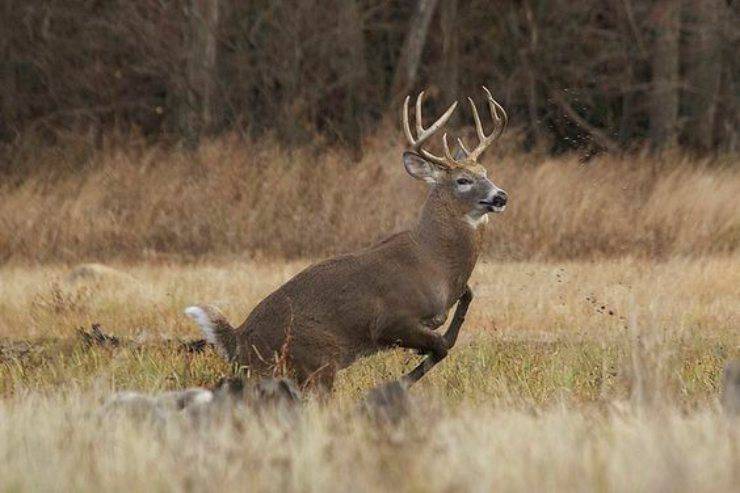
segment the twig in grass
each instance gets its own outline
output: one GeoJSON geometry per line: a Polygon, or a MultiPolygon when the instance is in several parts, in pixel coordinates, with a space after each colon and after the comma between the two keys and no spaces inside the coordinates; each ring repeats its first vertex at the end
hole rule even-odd
{"type": "Polygon", "coordinates": [[[106,334],[102,330],[99,323],[93,323],[90,332],[86,332],[82,327],[78,328],[78,334],[86,345],[91,346],[118,347],[121,345],[121,341],[118,337],[106,334]]]}

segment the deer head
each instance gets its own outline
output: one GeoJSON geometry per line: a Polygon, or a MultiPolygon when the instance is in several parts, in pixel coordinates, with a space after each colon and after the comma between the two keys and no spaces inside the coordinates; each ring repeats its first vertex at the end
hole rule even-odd
{"type": "Polygon", "coordinates": [[[405,135],[413,151],[405,152],[403,158],[405,168],[410,175],[428,183],[438,192],[444,195],[448,202],[455,204],[468,222],[476,226],[490,212],[502,212],[505,208],[508,198],[506,192],[498,187],[488,178],[486,169],[478,163],[478,159],[485,149],[501,136],[507,124],[508,118],[506,112],[493,98],[489,90],[484,86],[488,104],[495,127],[491,134],[486,135],[475,104],[472,99],[468,98],[472,108],[476,131],[479,143],[471,152],[459,138],[458,148],[453,156],[445,132],[442,137],[444,156],[435,155],[424,148],[424,144],[447,123],[457,107],[457,102],[453,103],[440,118],[427,128],[423,128],[422,115],[423,91],[417,96],[415,118],[416,122],[416,137],[412,134],[409,118],[409,109],[410,95],[406,98],[403,108],[403,126],[405,135]]]}

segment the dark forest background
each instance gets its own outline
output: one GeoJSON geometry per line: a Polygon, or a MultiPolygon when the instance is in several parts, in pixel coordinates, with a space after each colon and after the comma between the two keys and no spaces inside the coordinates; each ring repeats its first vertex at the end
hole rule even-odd
{"type": "MultiPolygon", "coordinates": [[[[680,147],[698,154],[738,151],[739,132],[740,12],[737,2],[722,0],[532,0],[510,1],[454,0],[124,0],[5,0],[0,8],[0,142],[5,158],[24,147],[59,146],[72,139],[93,148],[133,137],[194,148],[202,139],[230,132],[256,139],[267,134],[289,146],[339,144],[360,153],[362,140],[390,120],[395,126],[404,95],[429,87],[430,115],[452,100],[480,94],[480,85],[485,83],[508,110],[523,149],[557,153],[579,148],[589,153],[680,147]]],[[[459,111],[457,125],[467,124],[468,114],[459,111]]],[[[13,159],[2,159],[0,166],[12,166],[13,159]]]]}

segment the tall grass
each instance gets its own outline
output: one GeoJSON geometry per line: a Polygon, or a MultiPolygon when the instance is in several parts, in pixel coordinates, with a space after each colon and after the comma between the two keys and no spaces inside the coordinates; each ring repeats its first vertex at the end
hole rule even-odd
{"type": "Polygon", "coordinates": [[[421,357],[398,349],[363,359],[340,373],[333,395],[321,404],[309,397],[298,412],[267,415],[239,406],[195,419],[177,411],[154,419],[104,414],[101,405],[116,390],[152,392],[212,384],[232,369],[212,350],[194,354],[179,350],[177,343],[161,337],[197,338],[197,330],[181,313],[183,306],[200,301],[215,302],[237,324],[263,296],[304,266],[306,261],[216,261],[184,266],[173,262],[116,265],[90,276],[69,277],[70,268],[60,264],[37,266],[11,264],[0,266],[0,491],[248,490],[253,491],[677,491],[696,492],[735,491],[740,477],[740,417],[721,410],[719,400],[724,362],[740,357],[737,308],[740,297],[740,255],[671,258],[663,263],[641,258],[556,262],[479,262],[471,282],[476,295],[459,340],[448,358],[411,390],[411,415],[396,425],[380,425],[357,412],[357,403],[367,390],[410,369],[421,357]],[[93,323],[126,340],[120,347],[88,346],[74,332],[93,323]]]}
{"type": "MultiPolygon", "coordinates": [[[[420,393],[438,392],[449,403],[466,400],[482,403],[508,398],[540,407],[563,401],[575,405],[624,399],[630,396],[643,405],[653,402],[679,403],[689,409],[717,398],[723,362],[739,356],[737,309],[740,292],[740,256],[672,260],[659,263],[634,259],[556,264],[525,262],[505,263],[481,262],[470,281],[476,294],[458,343],[449,358],[420,383],[420,393]]],[[[211,384],[230,369],[214,352],[194,356],[177,350],[177,344],[161,340],[199,338],[198,330],[182,313],[183,307],[200,302],[216,303],[233,323],[241,323],[258,301],[304,266],[303,262],[237,262],[216,265],[142,265],[124,268],[126,273],[65,281],[68,270],[60,266],[5,266],[0,268],[0,396],[64,389],[77,393],[102,384],[105,388],[159,390],[211,384]],[[75,329],[99,323],[103,330],[135,343],[119,349],[87,348],[77,336],[75,329]]],[[[388,351],[371,360],[363,360],[341,373],[336,394],[356,398],[369,388],[410,368],[418,359],[406,351],[388,351]]]]}
{"type": "Polygon", "coordinates": [[[393,350],[361,361],[341,372],[332,399],[320,404],[309,397],[297,414],[259,415],[249,408],[231,408],[197,419],[175,412],[153,420],[103,414],[101,404],[116,390],[131,389],[152,392],[211,384],[231,369],[213,350],[192,355],[158,339],[161,335],[191,337],[197,333],[179,312],[184,304],[203,298],[220,304],[235,322],[263,295],[304,264],[271,262],[187,266],[146,264],[125,270],[130,280],[116,274],[65,282],[62,266],[3,266],[0,270],[0,337],[0,356],[0,491],[72,490],[77,491],[182,490],[317,491],[677,491],[696,492],[735,491],[740,469],[740,417],[721,411],[718,400],[724,361],[738,357],[737,304],[740,294],[738,258],[672,259],[663,263],[632,259],[595,262],[537,263],[482,263],[473,280],[476,296],[461,337],[449,357],[411,391],[411,415],[397,425],[381,426],[357,412],[357,401],[372,386],[391,379],[413,366],[420,356],[393,350]],[[134,343],[120,347],[90,347],[72,337],[74,328],[93,321],[134,343]]]}
{"type": "Polygon", "coordinates": [[[384,491],[619,491],[642,492],[661,491],[712,492],[736,490],[739,463],[737,421],[709,408],[687,415],[672,409],[650,411],[616,406],[603,413],[558,407],[531,412],[492,405],[449,410],[433,406],[421,409],[404,425],[386,430],[345,410],[311,406],[292,421],[273,416],[261,419],[244,410],[214,422],[194,423],[176,416],[162,425],[128,419],[107,420],[97,417],[95,396],[43,397],[35,394],[24,401],[0,402],[0,489],[7,491],[153,491],[299,491],[303,492],[384,491]]]}
{"type": "MultiPolygon", "coordinates": [[[[424,200],[425,187],[405,174],[400,161],[402,142],[379,138],[369,139],[364,156],[359,162],[338,151],[285,150],[271,142],[249,142],[227,138],[204,144],[195,154],[150,147],[108,149],[85,158],[87,165],[61,172],[68,157],[45,153],[30,167],[37,171],[6,176],[0,187],[0,260],[38,261],[127,260],[146,258],[247,255],[289,258],[322,256],[359,247],[412,223],[424,200]]],[[[595,258],[627,255],[657,257],[734,252],[740,243],[740,172],[734,157],[727,167],[711,166],[679,157],[672,159],[602,157],[583,163],[577,157],[539,158],[529,155],[505,154],[488,156],[486,163],[495,182],[510,193],[510,207],[488,225],[486,255],[501,259],[595,258]]]]}

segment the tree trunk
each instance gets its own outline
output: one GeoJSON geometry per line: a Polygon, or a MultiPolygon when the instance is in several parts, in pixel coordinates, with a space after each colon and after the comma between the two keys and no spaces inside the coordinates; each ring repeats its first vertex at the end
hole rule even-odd
{"type": "Polygon", "coordinates": [[[736,74],[740,73],[740,63],[738,63],[736,54],[728,54],[723,61],[723,74],[720,95],[722,102],[718,110],[717,121],[718,119],[718,126],[716,139],[722,152],[733,153],[740,151],[740,88],[738,79],[736,74]]]}
{"type": "Polygon", "coordinates": [[[5,21],[11,19],[11,7],[9,4],[2,8],[3,21],[0,21],[0,25],[3,29],[0,33],[0,141],[6,141],[11,139],[12,132],[15,131],[17,102],[18,94],[16,82],[15,63],[17,58],[13,52],[11,44],[12,40],[10,23],[5,21]]]}
{"type": "Polygon", "coordinates": [[[656,5],[656,23],[654,29],[654,38],[652,54],[652,82],[649,111],[650,125],[650,138],[653,148],[658,150],[674,146],[676,142],[679,95],[679,43],[680,21],[680,2],[675,0],[660,0],[656,5]]]}
{"type": "Polygon", "coordinates": [[[17,96],[15,69],[13,65],[14,59],[10,56],[5,56],[5,50],[0,48],[0,52],[3,56],[0,62],[0,141],[6,141],[11,139],[16,121],[16,109],[14,101],[17,96]]]}
{"type": "Polygon", "coordinates": [[[185,73],[184,94],[181,100],[178,119],[178,124],[180,132],[189,147],[194,147],[203,133],[212,129],[214,114],[213,102],[216,74],[216,34],[218,22],[219,0],[190,0],[188,12],[189,30],[187,34],[186,47],[187,51],[185,73]]]}
{"type": "Polygon", "coordinates": [[[355,160],[359,161],[362,156],[362,134],[367,106],[366,88],[368,71],[366,58],[363,25],[363,20],[357,0],[344,0],[341,7],[340,39],[345,48],[341,50],[342,58],[340,69],[342,73],[349,74],[346,86],[346,97],[343,102],[342,129],[342,137],[351,147],[355,160]]]}
{"type": "Polygon", "coordinates": [[[393,102],[399,101],[411,88],[416,81],[419,67],[430,23],[434,13],[438,0],[419,0],[414,14],[409,25],[396,68],[391,91],[391,98],[393,102]]]}
{"type": "Polygon", "coordinates": [[[458,15],[458,0],[446,0],[442,2],[440,16],[440,20],[442,40],[442,66],[441,83],[444,101],[448,102],[458,99],[459,93],[459,37],[457,17],[458,15]]]}
{"type": "Polygon", "coordinates": [[[724,0],[688,0],[686,4],[687,50],[685,92],[684,96],[687,121],[684,136],[688,145],[696,150],[705,152],[710,150],[714,143],[717,98],[721,77],[721,49],[720,22],[725,11],[724,0]]]}
{"type": "Polygon", "coordinates": [[[740,79],[736,74],[740,74],[740,60],[737,54],[740,50],[740,30],[736,27],[740,16],[740,4],[736,3],[727,8],[727,15],[723,15],[722,22],[722,37],[721,44],[723,48],[722,59],[722,79],[719,98],[722,104],[718,105],[716,140],[722,152],[735,153],[740,151],[740,79]]]}
{"type": "Polygon", "coordinates": [[[538,85],[537,76],[535,72],[535,68],[538,50],[539,31],[535,16],[528,1],[524,1],[523,6],[528,38],[522,61],[526,75],[526,92],[527,104],[532,140],[532,148],[538,151],[540,150],[544,142],[540,129],[539,116],[538,85]]]}

